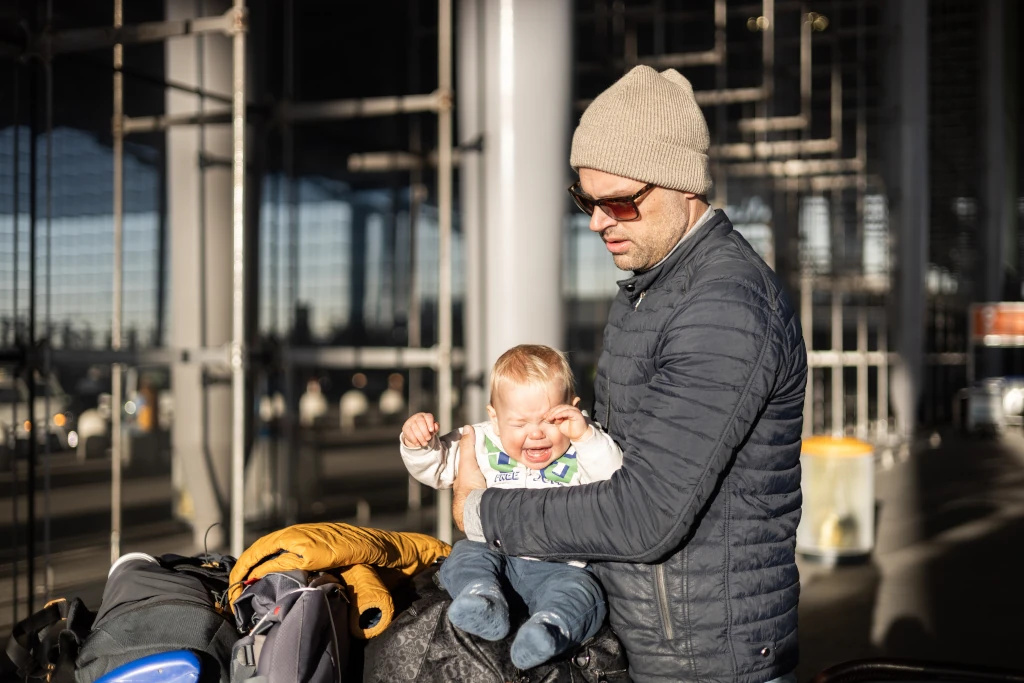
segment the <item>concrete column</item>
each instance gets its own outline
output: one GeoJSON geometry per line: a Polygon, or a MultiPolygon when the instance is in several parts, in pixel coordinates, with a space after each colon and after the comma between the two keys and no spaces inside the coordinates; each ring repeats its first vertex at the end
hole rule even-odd
{"type": "Polygon", "coordinates": [[[924,280],[928,253],[930,208],[929,113],[929,73],[928,0],[902,0],[894,9],[898,19],[896,52],[898,57],[896,87],[898,91],[898,166],[894,175],[896,179],[893,216],[897,222],[897,272],[896,283],[899,316],[896,320],[898,363],[893,374],[893,399],[897,431],[901,436],[911,437],[917,421],[917,407],[921,396],[926,293],[924,280]]]}
{"type": "MultiPolygon", "coordinates": [[[[463,420],[476,423],[485,419],[487,395],[483,381],[488,371],[484,339],[486,284],[484,277],[485,240],[484,235],[486,198],[484,190],[484,158],[481,151],[462,151],[460,162],[459,204],[465,264],[466,280],[464,299],[464,339],[466,384],[462,398],[463,420]]],[[[483,0],[460,0],[456,10],[456,70],[457,104],[456,140],[460,145],[474,141],[483,142],[485,106],[483,95],[484,64],[483,27],[484,13],[483,0]]]]}
{"type": "MultiPolygon", "coordinates": [[[[227,160],[232,154],[230,126],[209,124],[202,133],[199,127],[177,127],[167,131],[167,182],[171,269],[171,304],[170,345],[174,347],[222,346],[230,342],[232,313],[232,186],[231,167],[219,165],[201,168],[200,153],[227,160]]],[[[191,515],[196,546],[202,547],[205,536],[210,549],[222,546],[226,537],[225,514],[230,495],[231,387],[227,381],[204,385],[202,368],[193,364],[177,364],[171,369],[175,412],[172,433],[172,451],[183,480],[183,488],[191,502],[191,515]],[[209,526],[219,522],[221,526],[214,527],[206,537],[209,526]]],[[[203,38],[202,89],[226,95],[231,93],[232,59],[230,38],[212,34],[203,38]]],[[[178,38],[165,42],[167,79],[199,87],[196,38],[178,38]]],[[[168,89],[166,97],[167,114],[194,112],[199,108],[199,97],[168,89]]],[[[196,16],[196,0],[169,0],[166,4],[166,19],[179,20],[196,16]]],[[[230,7],[226,0],[205,0],[204,15],[220,15],[230,7]]],[[[225,109],[225,103],[206,101],[206,110],[225,109]]]]}
{"type": "MultiPolygon", "coordinates": [[[[502,352],[519,343],[541,343],[563,348],[565,336],[561,287],[563,224],[568,207],[566,190],[572,179],[568,164],[571,100],[572,1],[568,0],[461,0],[458,7],[458,60],[457,103],[460,144],[482,135],[483,151],[462,156],[460,201],[466,238],[467,279],[466,326],[470,376],[489,368],[502,352]]],[[[471,412],[486,400],[486,392],[478,399],[464,401],[471,412]]]]}
{"type": "Polygon", "coordinates": [[[1017,271],[1016,194],[1015,162],[1016,158],[1016,121],[1010,118],[1011,103],[1015,100],[1016,84],[1009,81],[1007,29],[1010,9],[1004,0],[985,0],[982,6],[982,95],[981,102],[984,137],[983,146],[983,174],[981,208],[982,251],[979,298],[987,302],[1005,299],[1004,282],[1008,275],[1017,271]]]}

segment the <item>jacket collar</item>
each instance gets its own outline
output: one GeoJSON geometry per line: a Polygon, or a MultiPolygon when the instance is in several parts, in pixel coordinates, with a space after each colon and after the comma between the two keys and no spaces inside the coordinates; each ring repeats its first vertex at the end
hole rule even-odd
{"type": "Polygon", "coordinates": [[[647,290],[655,284],[667,273],[671,273],[691,259],[697,247],[701,243],[714,231],[729,231],[733,227],[722,209],[716,209],[713,216],[694,229],[692,233],[684,236],[669,255],[657,265],[647,271],[636,273],[631,277],[617,282],[619,287],[632,303],[647,290]]]}

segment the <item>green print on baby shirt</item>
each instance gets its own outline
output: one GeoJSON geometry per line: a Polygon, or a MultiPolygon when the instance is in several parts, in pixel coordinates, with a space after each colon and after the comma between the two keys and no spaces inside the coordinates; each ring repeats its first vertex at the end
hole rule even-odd
{"type": "Polygon", "coordinates": [[[506,454],[485,435],[484,440],[484,445],[488,456],[488,460],[491,468],[499,472],[510,472],[516,469],[518,462],[506,454]]]}
{"type": "MultiPolygon", "coordinates": [[[[540,472],[541,479],[556,483],[566,484],[571,482],[577,474],[578,468],[575,450],[571,447],[568,452],[550,464],[540,472]]],[[[485,434],[484,439],[484,447],[487,454],[490,467],[498,472],[512,472],[518,467],[519,463],[505,453],[485,434]]]]}

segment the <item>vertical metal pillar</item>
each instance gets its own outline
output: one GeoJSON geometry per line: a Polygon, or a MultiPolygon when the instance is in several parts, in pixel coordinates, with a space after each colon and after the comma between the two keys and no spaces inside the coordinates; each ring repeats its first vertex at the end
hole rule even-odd
{"type": "MultiPolygon", "coordinates": [[[[831,294],[831,330],[832,350],[837,356],[832,368],[831,430],[834,437],[840,437],[844,435],[845,419],[845,406],[844,369],[842,360],[843,342],[843,292],[833,279],[833,288],[831,294]]],[[[832,210],[837,210],[834,206],[832,210]]]]}
{"type": "MultiPolygon", "coordinates": [[[[13,167],[12,171],[13,183],[12,218],[12,312],[14,345],[19,348],[21,342],[18,327],[19,266],[20,256],[19,244],[20,218],[20,107],[20,65],[15,65],[13,73],[13,167]]],[[[19,516],[19,482],[17,457],[11,457],[12,544],[14,551],[12,566],[12,623],[18,623],[19,597],[20,590],[18,566],[20,561],[19,516]]],[[[17,407],[18,402],[14,399],[11,403],[11,433],[3,436],[12,439],[8,445],[15,454],[17,446],[16,430],[19,423],[17,407]]]]}
{"type": "Polygon", "coordinates": [[[232,410],[231,527],[231,554],[239,558],[244,548],[244,486],[246,401],[245,396],[245,322],[245,144],[246,128],[245,109],[246,103],[245,0],[234,0],[232,104],[232,177],[233,275],[231,364],[232,390],[232,410]]]}
{"type": "Polygon", "coordinates": [[[510,347],[520,343],[542,343],[560,348],[564,343],[561,272],[564,220],[568,210],[566,188],[570,182],[567,164],[571,82],[572,4],[569,0],[502,0],[482,3],[484,14],[483,54],[485,118],[484,170],[486,206],[484,271],[485,361],[488,365],[510,347]],[[526,218],[510,208],[523,197],[530,197],[530,215],[526,218]],[[510,278],[516,281],[517,296],[509,297],[505,293],[510,278]]]}
{"type": "MultiPolygon", "coordinates": [[[[294,128],[290,121],[286,120],[282,124],[282,152],[287,203],[288,248],[287,255],[287,298],[289,327],[285,336],[285,343],[289,345],[294,338],[298,318],[299,220],[299,189],[295,174],[294,128]]],[[[285,405],[284,421],[285,441],[284,456],[279,460],[278,467],[282,520],[286,526],[294,524],[297,519],[297,506],[293,489],[293,469],[298,462],[298,447],[297,391],[294,366],[290,360],[286,360],[284,365],[285,405]]],[[[294,100],[295,78],[294,53],[294,0],[284,0],[283,92],[285,101],[290,103],[294,100]]]]}
{"type": "MultiPolygon", "coordinates": [[[[486,387],[482,379],[488,374],[484,351],[484,306],[486,282],[482,265],[485,261],[484,212],[486,201],[483,155],[479,152],[464,150],[460,158],[460,204],[466,278],[464,308],[465,389],[462,404],[467,421],[474,423],[485,419],[486,387]]],[[[485,87],[482,57],[484,48],[482,38],[484,8],[482,0],[460,0],[458,11],[458,79],[460,86],[460,105],[458,109],[458,127],[461,139],[465,141],[480,139],[484,134],[486,103],[483,96],[485,87]]]]}
{"type": "Polygon", "coordinates": [[[868,384],[868,308],[862,301],[857,310],[857,348],[858,354],[856,390],[856,437],[863,440],[868,436],[869,389],[868,384]]]}
{"type": "MultiPolygon", "coordinates": [[[[453,201],[452,74],[452,0],[439,0],[438,37],[438,89],[445,101],[438,110],[438,181],[439,241],[438,348],[438,422],[443,434],[452,428],[452,366],[451,362],[452,340],[452,304],[451,237],[453,201]]],[[[449,544],[452,540],[452,493],[450,489],[437,491],[437,537],[449,544]]]]}
{"type": "Polygon", "coordinates": [[[36,483],[38,416],[35,411],[36,391],[35,373],[38,367],[36,352],[36,287],[37,213],[38,147],[37,143],[38,125],[38,78],[35,64],[30,62],[29,101],[29,142],[30,146],[29,165],[29,289],[27,336],[27,357],[28,417],[29,422],[27,452],[27,574],[28,578],[27,609],[30,614],[34,612],[36,536],[36,483]]]}
{"type": "Polygon", "coordinates": [[[924,329],[925,277],[929,238],[930,191],[929,136],[929,9],[927,0],[903,0],[893,8],[898,18],[898,133],[899,167],[896,175],[898,183],[898,205],[894,213],[898,223],[897,259],[898,263],[898,344],[899,364],[894,373],[894,394],[898,434],[905,439],[911,437],[917,422],[917,408],[922,388],[924,329]]]}
{"type": "MultiPolygon", "coordinates": [[[[813,275],[807,267],[801,276],[800,295],[800,319],[805,348],[808,353],[813,352],[813,275]]],[[[803,416],[802,437],[810,437],[814,431],[814,402],[815,396],[814,389],[815,385],[814,368],[808,367],[803,416]]]]}
{"type": "MultiPolygon", "coordinates": [[[[234,195],[238,159],[234,151],[233,126],[210,126],[202,133],[194,126],[177,126],[167,131],[167,181],[171,267],[174,295],[171,299],[171,347],[232,346],[231,385],[220,379],[205,381],[201,366],[195,363],[175,363],[172,367],[172,384],[175,395],[175,418],[172,430],[173,456],[183,475],[183,490],[192,501],[193,542],[202,548],[207,538],[210,549],[223,547],[228,532],[229,494],[232,488],[232,454],[234,430],[235,333],[234,302],[238,244],[234,244],[235,203],[245,199],[234,195]],[[231,168],[202,164],[206,155],[232,159],[231,168]]],[[[194,37],[169,40],[165,46],[168,77],[179,82],[195,85],[198,69],[203,68],[203,86],[213,92],[233,92],[232,51],[230,38],[211,34],[203,39],[202,64],[198,64],[194,37]]],[[[165,108],[170,115],[196,111],[197,97],[168,89],[165,108]]],[[[174,0],[166,3],[167,20],[192,19],[196,8],[194,0],[174,0]]],[[[205,0],[205,10],[212,15],[232,8],[226,0],[205,0]]]]}
{"type": "MultiPolygon", "coordinates": [[[[121,350],[123,278],[123,168],[124,140],[123,75],[120,71],[123,65],[123,46],[117,43],[114,47],[113,120],[113,229],[114,233],[113,302],[111,338],[113,351],[121,350]]],[[[112,446],[111,470],[112,474],[110,555],[112,564],[120,555],[121,524],[122,450],[122,364],[115,362],[112,366],[111,382],[112,446]]],[[[114,0],[114,29],[123,25],[123,0],[114,0]]]]}
{"type": "MultiPolygon", "coordinates": [[[[45,203],[46,219],[46,277],[44,305],[44,318],[46,345],[43,361],[44,413],[44,459],[43,463],[44,477],[44,529],[43,540],[45,601],[49,602],[50,598],[52,570],[50,562],[51,546],[51,450],[48,425],[53,414],[50,398],[51,352],[53,341],[53,331],[51,305],[52,300],[52,212],[53,126],[53,75],[52,62],[47,59],[44,63],[45,83],[46,147],[45,203]]],[[[47,29],[52,28],[52,0],[47,3],[47,29]]]]}
{"type": "MultiPolygon", "coordinates": [[[[1003,0],[985,0],[982,5],[982,76],[983,156],[984,160],[981,205],[982,256],[980,263],[981,301],[999,301],[1003,299],[1003,281],[1009,266],[1016,265],[1015,236],[1010,233],[1017,189],[1008,185],[1008,166],[1016,148],[1007,145],[1008,122],[1007,117],[1005,39],[1006,11],[1003,0]]],[[[983,376],[1003,374],[995,367],[987,367],[983,376]]]]}
{"type": "Polygon", "coordinates": [[[888,338],[888,321],[884,319],[879,324],[877,340],[878,350],[881,354],[880,363],[877,370],[877,395],[876,399],[877,407],[876,438],[880,441],[887,441],[890,435],[889,422],[889,368],[888,355],[889,351],[888,338]]]}

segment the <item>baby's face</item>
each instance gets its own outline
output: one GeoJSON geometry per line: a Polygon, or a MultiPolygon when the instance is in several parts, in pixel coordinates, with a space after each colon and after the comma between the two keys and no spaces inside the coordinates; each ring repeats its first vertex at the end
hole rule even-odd
{"type": "Polygon", "coordinates": [[[555,424],[544,421],[543,417],[552,408],[564,403],[564,390],[552,382],[542,385],[505,385],[494,398],[494,404],[486,408],[507,455],[531,469],[541,470],[563,455],[570,448],[570,440],[560,432],[555,424]]]}

